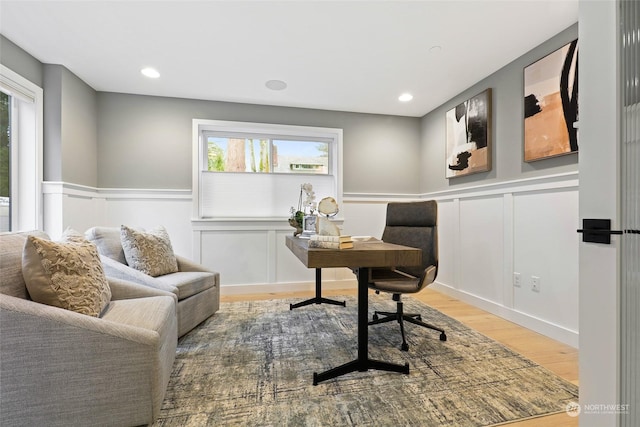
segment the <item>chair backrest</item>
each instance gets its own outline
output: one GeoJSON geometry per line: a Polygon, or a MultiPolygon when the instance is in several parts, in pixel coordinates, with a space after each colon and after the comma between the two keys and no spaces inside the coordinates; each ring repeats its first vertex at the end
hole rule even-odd
{"type": "Polygon", "coordinates": [[[387,209],[386,225],[382,237],[385,242],[418,248],[422,250],[422,266],[398,267],[396,269],[421,279],[428,267],[435,266],[437,275],[438,256],[437,211],[437,204],[434,200],[416,202],[393,202],[388,204],[387,209]]]}
{"type": "Polygon", "coordinates": [[[24,245],[28,235],[34,235],[41,238],[49,239],[48,235],[41,231],[29,231],[27,232],[12,232],[0,233],[0,294],[4,294],[24,299],[30,299],[24,280],[22,272],[22,257],[24,245]]]}

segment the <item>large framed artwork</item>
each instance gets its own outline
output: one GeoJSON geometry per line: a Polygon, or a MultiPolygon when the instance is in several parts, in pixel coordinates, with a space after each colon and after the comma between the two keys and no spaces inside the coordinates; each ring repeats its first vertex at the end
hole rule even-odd
{"type": "Polygon", "coordinates": [[[528,66],[524,68],[524,161],[529,162],[578,152],[578,130],[573,126],[578,119],[578,41],[575,40],[528,66]]]}
{"type": "Polygon", "coordinates": [[[452,178],[491,170],[491,161],[492,157],[491,148],[491,110],[492,92],[490,88],[467,100],[446,112],[446,178],[452,178]]]}

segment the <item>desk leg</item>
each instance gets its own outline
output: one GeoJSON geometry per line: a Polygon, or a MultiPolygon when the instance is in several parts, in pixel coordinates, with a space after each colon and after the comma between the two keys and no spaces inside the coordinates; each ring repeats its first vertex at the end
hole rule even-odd
{"type": "Polygon", "coordinates": [[[409,375],[409,366],[407,362],[403,365],[396,364],[370,359],[368,357],[368,288],[369,268],[359,268],[356,273],[358,278],[358,355],[356,360],[347,363],[340,366],[321,373],[314,373],[313,378],[313,385],[317,385],[320,382],[356,371],[364,372],[370,369],[404,373],[409,375]]]}
{"type": "Polygon", "coordinates": [[[345,301],[338,301],[325,298],[321,296],[321,268],[316,268],[316,276],[315,297],[295,304],[290,304],[290,310],[300,307],[312,304],[320,304],[325,303],[329,304],[345,306],[346,305],[345,301]]]}

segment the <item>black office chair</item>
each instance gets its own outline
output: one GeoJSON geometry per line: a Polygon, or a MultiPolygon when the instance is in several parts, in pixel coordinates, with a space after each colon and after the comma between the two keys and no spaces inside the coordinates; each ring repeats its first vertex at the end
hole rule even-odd
{"type": "Polygon", "coordinates": [[[408,346],[405,335],[404,321],[425,327],[440,332],[440,340],[445,342],[447,338],[444,330],[422,321],[421,315],[404,313],[401,294],[416,293],[435,281],[438,267],[437,205],[436,201],[422,201],[418,202],[396,202],[388,204],[387,209],[386,225],[382,237],[383,242],[398,244],[422,249],[422,265],[412,267],[399,267],[392,269],[372,269],[369,287],[378,293],[383,292],[393,293],[393,300],[397,302],[397,312],[375,312],[369,325],[395,321],[399,323],[402,336],[401,350],[408,351],[408,346]]]}

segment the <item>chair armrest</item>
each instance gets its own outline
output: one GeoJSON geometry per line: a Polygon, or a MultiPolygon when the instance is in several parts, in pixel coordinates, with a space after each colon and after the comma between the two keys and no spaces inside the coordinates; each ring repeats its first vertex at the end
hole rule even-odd
{"type": "Polygon", "coordinates": [[[176,287],[164,283],[131,267],[130,267],[108,257],[100,255],[105,274],[108,278],[112,278],[132,282],[149,287],[167,292],[171,292],[177,295],[178,291],[176,287]]]}
{"type": "Polygon", "coordinates": [[[178,267],[179,271],[184,272],[210,272],[215,273],[215,272],[193,261],[182,256],[176,255],[176,258],[178,262],[178,267]]]}
{"type": "Polygon", "coordinates": [[[177,305],[177,297],[174,293],[165,291],[136,283],[110,277],[107,278],[109,283],[112,295],[112,300],[131,299],[158,296],[171,296],[177,305]]]}

